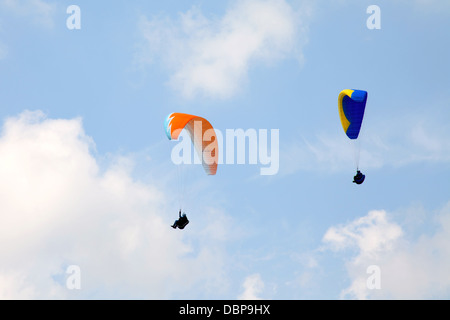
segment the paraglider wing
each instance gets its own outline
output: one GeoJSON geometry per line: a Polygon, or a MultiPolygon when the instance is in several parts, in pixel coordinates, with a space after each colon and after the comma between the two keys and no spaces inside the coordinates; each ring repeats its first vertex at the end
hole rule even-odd
{"type": "Polygon", "coordinates": [[[368,95],[366,91],[358,90],[351,90],[347,89],[342,91],[339,95],[338,102],[339,112],[342,125],[345,132],[350,139],[357,139],[359,135],[363,119],[368,95]]]}
{"type": "Polygon", "coordinates": [[[182,130],[186,129],[189,134],[197,153],[202,161],[203,168],[208,175],[215,175],[217,171],[218,157],[218,146],[217,137],[213,127],[206,119],[197,116],[181,113],[171,113],[166,119],[164,124],[166,133],[169,140],[177,140],[182,130]]]}

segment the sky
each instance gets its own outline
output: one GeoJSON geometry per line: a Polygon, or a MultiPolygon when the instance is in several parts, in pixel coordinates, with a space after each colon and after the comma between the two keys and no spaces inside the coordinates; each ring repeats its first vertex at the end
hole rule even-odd
{"type": "Polygon", "coordinates": [[[450,62],[450,3],[446,0],[313,0],[141,1],[96,1],[0,0],[0,299],[342,299],[450,299],[450,127],[450,62]],[[238,130],[279,130],[279,143],[268,148],[279,153],[279,165],[274,175],[260,175],[265,163],[220,163],[216,176],[207,176],[200,165],[175,165],[171,156],[177,142],[167,140],[163,120],[173,111],[194,114],[208,119],[217,131],[238,130]],[[368,98],[361,135],[356,143],[347,139],[339,120],[337,97],[343,89],[367,90],[368,98]],[[170,228],[181,206],[191,222],[183,231],[170,228]],[[379,29],[367,28],[373,12],[367,10],[372,4],[379,7],[379,29]],[[352,183],[357,164],[367,178],[359,187],[352,183]],[[70,5],[79,7],[79,28],[68,28],[75,20],[70,5]]]}

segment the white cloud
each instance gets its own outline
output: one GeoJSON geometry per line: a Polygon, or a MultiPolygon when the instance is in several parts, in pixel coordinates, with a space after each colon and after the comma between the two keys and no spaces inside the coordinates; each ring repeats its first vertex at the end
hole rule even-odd
{"type": "Polygon", "coordinates": [[[362,256],[375,257],[378,252],[384,252],[391,249],[391,244],[402,235],[402,229],[397,225],[387,220],[386,213],[385,211],[370,211],[367,216],[358,219],[344,226],[334,227],[329,228],[323,238],[323,241],[332,245],[337,249],[341,250],[346,248],[356,246],[362,256]]]}
{"type": "Polygon", "coordinates": [[[31,20],[32,22],[40,25],[46,27],[52,27],[54,23],[53,17],[56,9],[56,5],[42,0],[1,0],[0,4],[4,9],[31,20]]]}
{"type": "MultiPolygon", "coordinates": [[[[164,192],[164,186],[155,182],[145,184],[134,180],[130,173],[130,161],[120,159],[106,168],[100,168],[92,153],[95,146],[92,139],[84,133],[81,119],[48,119],[40,112],[25,112],[17,117],[6,119],[0,139],[0,241],[0,299],[93,298],[168,298],[188,295],[203,294],[192,290],[193,286],[206,290],[221,291],[224,286],[224,252],[221,248],[222,238],[213,237],[207,232],[201,235],[203,241],[197,245],[190,244],[195,237],[191,234],[174,231],[170,226],[176,214],[166,214],[168,201],[164,192]],[[70,291],[65,287],[66,269],[70,265],[78,265],[81,270],[81,290],[70,291]]],[[[222,212],[222,219],[226,220],[226,215],[222,212]]]]}
{"type": "Polygon", "coordinates": [[[141,24],[142,32],[147,42],[144,50],[140,54],[141,61],[146,63],[160,58],[171,71],[170,84],[186,98],[191,98],[197,95],[203,95],[221,98],[227,98],[237,93],[245,81],[252,63],[257,62],[270,63],[289,56],[296,55],[301,58],[301,47],[306,41],[306,27],[302,24],[306,18],[297,12],[284,0],[247,0],[234,2],[222,18],[206,18],[197,7],[179,15],[177,22],[167,18],[142,19],[141,24]]]}
{"type": "MultiPolygon", "coordinates": [[[[391,220],[388,213],[384,211],[370,211],[368,215],[344,225],[332,227],[325,233],[323,240],[326,248],[341,253],[351,250],[351,257],[346,259],[346,268],[351,284],[341,292],[341,298],[372,299],[416,299],[447,298],[450,291],[450,278],[447,273],[450,268],[450,203],[448,203],[438,214],[433,222],[437,222],[437,226],[431,234],[422,234],[414,240],[396,223],[391,220]],[[369,277],[367,268],[373,265],[378,266],[380,270],[381,289],[369,289],[366,284],[369,277]]],[[[417,214],[411,207],[406,214],[410,216],[417,214]]]]}
{"type": "Polygon", "coordinates": [[[260,274],[254,274],[245,278],[243,285],[244,291],[238,298],[238,299],[243,300],[262,300],[259,296],[262,291],[264,288],[264,283],[261,278],[260,274]]]}

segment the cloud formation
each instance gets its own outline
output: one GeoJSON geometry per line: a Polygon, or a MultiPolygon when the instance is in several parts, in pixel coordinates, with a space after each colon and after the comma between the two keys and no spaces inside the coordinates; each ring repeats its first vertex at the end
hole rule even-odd
{"type": "Polygon", "coordinates": [[[218,291],[224,287],[223,260],[220,239],[207,233],[201,234],[202,242],[192,246],[182,233],[177,233],[168,226],[174,221],[166,215],[168,202],[161,184],[140,182],[133,179],[127,159],[114,161],[108,168],[101,168],[93,155],[95,147],[93,140],[84,132],[81,119],[48,119],[40,112],[24,112],[18,116],[6,120],[0,140],[0,241],[0,299],[95,298],[164,298],[179,297],[189,291],[191,296],[197,294],[190,289],[201,284],[201,293],[208,289],[218,291]],[[66,286],[66,268],[71,265],[79,266],[81,273],[81,290],[69,290],[66,286]]]}
{"type": "Polygon", "coordinates": [[[262,299],[259,296],[262,291],[264,288],[264,283],[261,278],[260,274],[254,274],[245,278],[243,285],[242,285],[244,290],[242,294],[238,297],[238,299],[243,300],[258,300],[262,299]]]}
{"type": "MultiPolygon", "coordinates": [[[[350,258],[345,258],[346,268],[351,285],[341,291],[341,298],[362,299],[437,299],[445,297],[450,290],[450,279],[448,272],[450,265],[450,202],[436,214],[436,226],[430,234],[422,234],[417,238],[412,237],[397,223],[393,221],[390,214],[383,210],[375,210],[370,212],[365,216],[345,224],[329,228],[323,238],[323,242],[328,250],[342,253],[351,251],[350,258]],[[371,275],[370,266],[377,266],[380,271],[380,289],[375,289],[368,286],[367,282],[371,275]]],[[[422,215],[419,211],[412,207],[407,211],[408,216],[422,215]]]]}
{"type": "Polygon", "coordinates": [[[171,70],[170,85],[186,98],[192,98],[198,95],[216,98],[228,98],[237,93],[245,82],[249,71],[253,63],[270,63],[294,55],[301,58],[301,47],[307,40],[307,31],[303,23],[304,17],[297,12],[285,0],[266,0],[260,1],[246,0],[244,1],[235,1],[223,16],[218,18],[209,18],[204,15],[199,8],[195,7],[184,13],[180,14],[177,20],[166,17],[155,17],[151,19],[142,19],[140,26],[143,35],[146,41],[145,48],[140,54],[141,62],[161,61],[171,70]]]}

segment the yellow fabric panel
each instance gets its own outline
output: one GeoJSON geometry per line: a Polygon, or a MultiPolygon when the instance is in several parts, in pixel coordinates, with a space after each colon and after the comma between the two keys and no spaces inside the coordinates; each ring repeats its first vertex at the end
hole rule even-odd
{"type": "Polygon", "coordinates": [[[347,132],[347,130],[350,125],[350,123],[348,119],[347,119],[343,110],[343,106],[342,103],[345,96],[347,96],[351,97],[354,91],[354,90],[347,89],[345,90],[344,90],[339,94],[338,101],[339,112],[342,125],[345,132],[347,132]]]}

